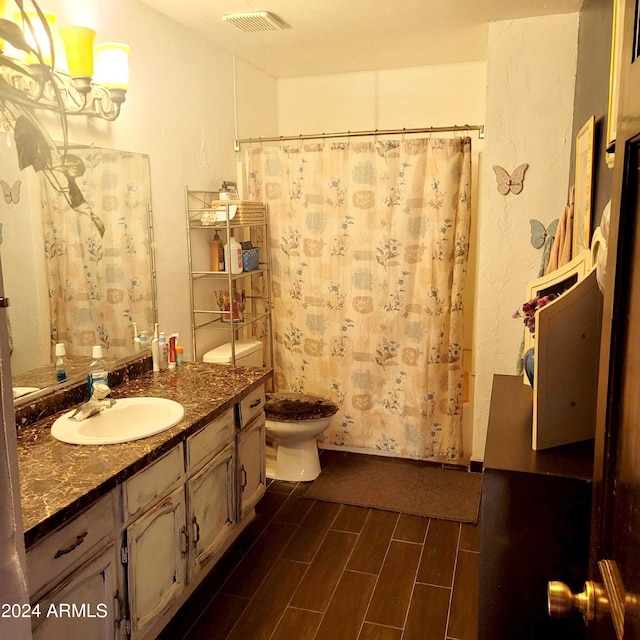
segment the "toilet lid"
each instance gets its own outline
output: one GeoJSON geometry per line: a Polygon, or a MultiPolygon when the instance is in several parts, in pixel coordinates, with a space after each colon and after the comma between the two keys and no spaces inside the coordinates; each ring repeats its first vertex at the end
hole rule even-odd
{"type": "Polygon", "coordinates": [[[287,422],[291,422],[303,420],[314,420],[329,417],[335,414],[339,408],[335,403],[325,398],[308,394],[296,393],[272,393],[266,395],[265,411],[267,419],[287,422]]]}

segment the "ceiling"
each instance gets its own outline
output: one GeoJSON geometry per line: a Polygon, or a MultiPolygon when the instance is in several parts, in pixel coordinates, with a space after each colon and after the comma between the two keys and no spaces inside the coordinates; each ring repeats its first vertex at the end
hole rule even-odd
{"type": "Polygon", "coordinates": [[[144,3],[275,77],[302,76],[485,60],[488,22],[554,14],[571,13],[579,10],[583,0],[179,0],[142,0],[144,3]],[[247,11],[270,11],[291,27],[283,30],[247,33],[230,23],[221,21],[222,15],[247,11]]]}

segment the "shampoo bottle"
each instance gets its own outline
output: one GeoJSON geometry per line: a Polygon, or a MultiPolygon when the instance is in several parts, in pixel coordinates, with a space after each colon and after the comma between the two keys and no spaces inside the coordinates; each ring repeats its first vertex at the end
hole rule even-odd
{"type": "Polygon", "coordinates": [[[164,332],[160,332],[159,340],[158,344],[159,348],[159,365],[161,370],[166,369],[168,365],[168,346],[164,332]]]}
{"type": "Polygon", "coordinates": [[[211,271],[215,272],[224,271],[225,269],[224,245],[222,240],[219,236],[216,230],[214,237],[211,241],[211,271]]]}
{"type": "Polygon", "coordinates": [[[88,394],[89,398],[92,398],[94,385],[99,382],[108,386],[109,382],[108,364],[104,358],[102,348],[99,344],[93,347],[92,354],[93,359],[89,367],[88,380],[88,394]]]}
{"type": "Polygon", "coordinates": [[[236,241],[232,235],[224,247],[224,260],[227,270],[234,274],[240,273],[243,271],[242,256],[242,246],[236,241]]]}
{"type": "Polygon", "coordinates": [[[66,354],[65,345],[62,343],[57,343],[55,349],[55,354],[56,358],[55,360],[56,376],[57,382],[61,382],[67,379],[66,362],[66,354]]]}

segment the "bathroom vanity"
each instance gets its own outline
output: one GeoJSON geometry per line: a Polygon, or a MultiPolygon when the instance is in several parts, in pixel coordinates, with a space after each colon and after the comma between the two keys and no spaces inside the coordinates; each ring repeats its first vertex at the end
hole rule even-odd
{"type": "Polygon", "coordinates": [[[33,636],[39,640],[72,637],[100,639],[155,638],[252,518],[255,505],[266,488],[265,465],[264,388],[271,371],[260,368],[186,364],[175,371],[147,373],[114,389],[113,397],[156,396],[176,400],[184,406],[185,418],[177,425],[155,436],[121,444],[94,446],[68,445],[53,439],[49,430],[58,413],[18,430],[18,449],[33,636]]]}

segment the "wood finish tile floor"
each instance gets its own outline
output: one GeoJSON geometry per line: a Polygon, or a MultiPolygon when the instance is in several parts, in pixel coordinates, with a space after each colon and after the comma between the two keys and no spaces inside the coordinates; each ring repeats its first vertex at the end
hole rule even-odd
{"type": "Polygon", "coordinates": [[[256,508],[256,517],[160,635],[161,640],[476,640],[477,632],[479,556],[480,539],[479,526],[417,517],[396,513],[311,500],[303,497],[310,484],[274,481],[256,508]]]}

